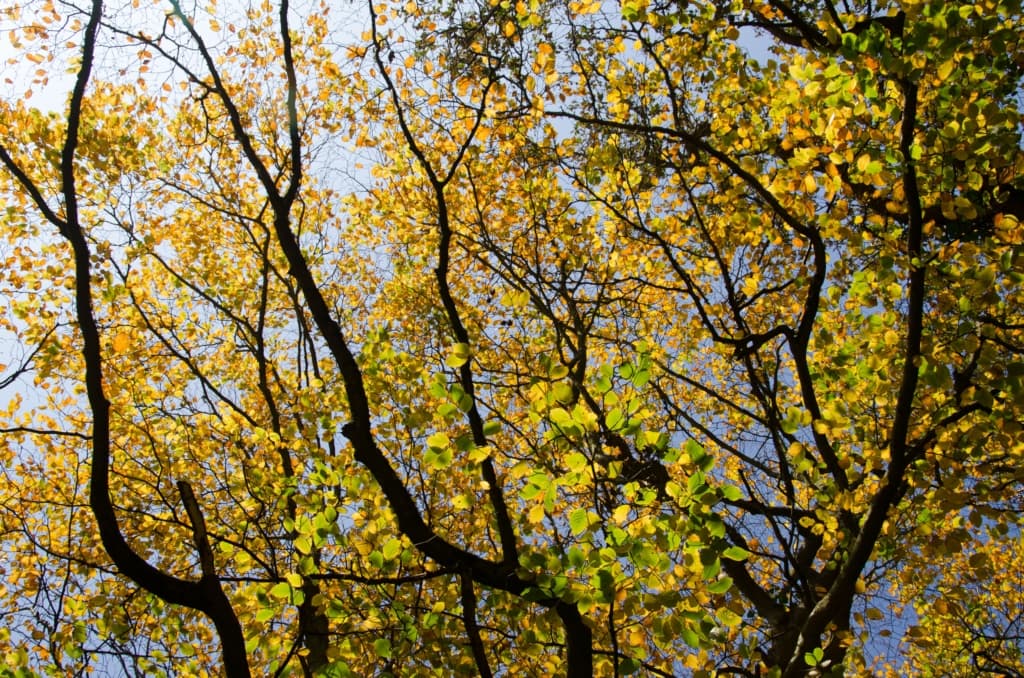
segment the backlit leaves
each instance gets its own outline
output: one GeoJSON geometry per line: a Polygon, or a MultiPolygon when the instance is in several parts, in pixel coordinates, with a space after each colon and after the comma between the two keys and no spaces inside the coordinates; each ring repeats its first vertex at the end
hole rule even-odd
{"type": "MultiPolygon", "coordinates": [[[[111,414],[112,492],[121,529],[147,562],[194,581],[205,567],[175,483],[188,480],[205,517],[217,575],[243,632],[253,672],[422,675],[485,673],[627,675],[828,670],[1018,670],[1018,580],[1022,421],[1020,7],[998,1],[792,7],[783,3],[443,2],[374,3],[355,21],[315,2],[289,6],[284,34],[277,6],[108,6],[73,167],[111,414]],[[904,642],[881,648],[874,640],[883,630],[904,642]]],[[[70,216],[61,151],[69,125],[58,103],[46,109],[29,92],[78,57],[75,18],[53,3],[25,3],[3,14],[5,37],[36,75],[7,83],[0,113],[3,334],[2,506],[6,662],[57,673],[103,669],[114,655],[144,674],[219,672],[219,637],[206,617],[143,594],[111,565],[88,505],[91,429],[70,254],[53,225],[70,216]]]]}

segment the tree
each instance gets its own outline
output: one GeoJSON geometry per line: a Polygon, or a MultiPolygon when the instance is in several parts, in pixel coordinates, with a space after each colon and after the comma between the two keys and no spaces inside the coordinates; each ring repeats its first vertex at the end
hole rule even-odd
{"type": "Polygon", "coordinates": [[[1021,584],[1013,575],[1022,518],[1024,323],[1022,296],[1021,12],[1019,4],[708,2],[370,2],[357,30],[325,5],[57,4],[47,0],[8,9],[4,26],[35,87],[70,67],[75,79],[61,113],[31,107],[32,92],[10,82],[0,124],[7,337],[2,489],[7,672],[77,674],[114,666],[134,674],[413,675],[821,675],[864,670],[1021,673],[1021,584]]]}

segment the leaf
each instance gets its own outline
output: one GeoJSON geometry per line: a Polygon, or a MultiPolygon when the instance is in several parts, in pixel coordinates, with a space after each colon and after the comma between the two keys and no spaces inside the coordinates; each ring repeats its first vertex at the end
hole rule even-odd
{"type": "Polygon", "coordinates": [[[683,641],[692,648],[698,649],[702,646],[701,637],[693,628],[684,627],[680,629],[679,634],[683,641]]]}
{"type": "Polygon", "coordinates": [[[457,343],[453,344],[445,361],[446,365],[453,368],[459,368],[469,361],[471,354],[470,346],[466,343],[457,343]]]}
{"type": "Polygon", "coordinates": [[[394,560],[402,551],[402,543],[397,539],[389,539],[384,545],[381,550],[384,560],[394,560]]]}
{"type": "Polygon", "coordinates": [[[703,580],[707,581],[708,580],[716,579],[721,570],[721,563],[718,557],[710,560],[704,565],[701,576],[703,580]]]}
{"type": "Polygon", "coordinates": [[[620,675],[630,675],[639,671],[642,665],[638,660],[629,657],[620,658],[618,668],[620,675]]]}
{"type": "Polygon", "coordinates": [[[452,464],[453,458],[453,451],[449,448],[439,450],[436,448],[430,448],[424,456],[424,460],[429,468],[436,471],[442,471],[446,469],[452,464]]]}
{"type": "Polygon", "coordinates": [[[813,610],[838,572],[833,629],[809,654],[820,674],[865,662],[951,676],[1020,664],[1011,621],[1022,605],[1020,523],[1014,495],[1024,463],[1024,262],[1020,229],[1022,28],[1019,2],[901,3],[897,6],[799,4],[791,13],[777,3],[498,0],[456,4],[425,0],[350,6],[205,3],[179,12],[104,12],[98,34],[90,10],[43,0],[4,7],[5,93],[0,99],[0,337],[0,460],[5,529],[0,530],[0,609],[18,622],[0,633],[8,672],[84,674],[108,662],[140,674],[205,675],[223,672],[224,648],[245,646],[251,667],[265,673],[462,675],[472,668],[470,600],[495,674],[544,676],[572,670],[559,615],[593,630],[594,674],[775,675],[791,663],[793,632],[776,608],[813,610]],[[239,623],[213,626],[199,562],[205,534],[239,623]],[[110,545],[123,541],[178,584],[142,585],[110,545]],[[89,492],[91,474],[109,466],[110,492],[89,492]],[[194,487],[194,502],[174,491],[179,478],[194,487]],[[745,571],[757,586],[727,577],[745,571]],[[81,564],[104,563],[102,577],[81,564]]]}
{"type": "Polygon", "coordinates": [[[373,645],[374,651],[377,656],[386,659],[390,658],[392,655],[392,647],[390,641],[385,638],[379,638],[374,640],[373,645]]]}
{"type": "Polygon", "coordinates": [[[716,611],[716,615],[721,623],[725,626],[730,628],[739,626],[743,622],[742,617],[731,610],[727,608],[721,608],[716,611]]]}
{"type": "Polygon", "coordinates": [[[743,561],[749,559],[751,556],[750,552],[743,548],[738,546],[730,546],[722,552],[721,557],[731,560],[738,561],[743,561]]]}
{"type": "Polygon", "coordinates": [[[131,338],[125,333],[118,333],[114,335],[112,342],[112,347],[115,352],[122,353],[128,350],[131,344],[131,338]]]}
{"type": "Polygon", "coordinates": [[[790,407],[786,409],[785,418],[781,423],[782,432],[789,434],[794,434],[802,426],[804,419],[804,413],[802,409],[797,407],[790,407]]]}
{"type": "Polygon", "coordinates": [[[569,521],[572,532],[576,535],[580,535],[586,530],[589,525],[589,517],[587,511],[583,509],[575,509],[570,516],[569,521]]]}
{"type": "Polygon", "coordinates": [[[268,592],[270,596],[280,599],[286,600],[291,598],[292,592],[292,588],[288,582],[280,582],[274,585],[268,592]]]}
{"type": "Polygon", "coordinates": [[[298,552],[302,554],[308,554],[312,552],[313,546],[311,538],[307,535],[299,535],[294,542],[295,547],[298,552]]]}
{"type": "Polygon", "coordinates": [[[729,591],[733,584],[733,580],[729,577],[721,577],[707,587],[708,592],[717,595],[723,594],[729,591]]]}
{"type": "Polygon", "coordinates": [[[427,446],[433,450],[439,451],[446,450],[451,444],[449,437],[443,432],[437,432],[427,437],[427,446]]]}
{"type": "Polygon", "coordinates": [[[949,59],[940,64],[936,70],[936,76],[939,81],[945,81],[949,79],[956,67],[956,63],[953,59],[949,59]]]}
{"type": "Polygon", "coordinates": [[[739,500],[743,495],[742,491],[738,487],[731,485],[723,485],[718,488],[724,500],[733,501],[739,500]]]}
{"type": "Polygon", "coordinates": [[[706,472],[710,470],[714,464],[714,459],[706,453],[703,447],[693,439],[688,439],[684,446],[684,452],[689,458],[692,463],[696,464],[701,471],[706,472]]]}

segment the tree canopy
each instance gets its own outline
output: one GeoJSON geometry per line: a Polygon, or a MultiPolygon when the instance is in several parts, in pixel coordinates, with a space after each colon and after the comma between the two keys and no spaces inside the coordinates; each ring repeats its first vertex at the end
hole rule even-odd
{"type": "Polygon", "coordinates": [[[0,11],[7,53],[0,102],[0,407],[0,675],[454,676],[759,676],[1024,674],[1024,116],[1024,15],[1017,0],[621,0],[377,0],[341,5],[321,1],[22,0],[0,11]]]}

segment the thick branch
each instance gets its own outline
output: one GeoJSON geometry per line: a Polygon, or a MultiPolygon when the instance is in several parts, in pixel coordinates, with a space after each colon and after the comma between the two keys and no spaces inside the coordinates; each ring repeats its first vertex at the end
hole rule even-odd
{"type": "Polygon", "coordinates": [[[203,577],[216,577],[213,553],[209,543],[205,520],[191,486],[186,480],[179,480],[177,484],[181,499],[192,526],[194,542],[200,557],[200,566],[203,577]]]}
{"type": "Polygon", "coordinates": [[[482,678],[489,678],[493,676],[486,654],[476,617],[476,609],[477,601],[472,580],[465,576],[460,576],[461,599],[463,610],[463,622],[470,641],[471,650],[479,673],[482,678]]]}
{"type": "Polygon", "coordinates": [[[217,579],[206,575],[198,582],[187,581],[164,573],[151,565],[134,551],[121,531],[111,498],[109,480],[111,456],[110,405],[104,393],[102,352],[99,329],[94,315],[91,288],[91,253],[79,216],[75,166],[85,95],[91,73],[103,7],[101,0],[94,0],[83,36],[81,65],[77,74],[68,109],[65,139],[60,155],[61,190],[64,206],[63,219],[51,210],[39,189],[4,150],[0,154],[4,163],[26,189],[45,218],[55,225],[72,247],[75,271],[75,298],[77,319],[82,338],[86,392],[93,416],[90,502],[104,548],[119,571],[146,590],[170,603],[184,605],[205,613],[212,619],[221,639],[225,672],[233,678],[250,676],[241,627],[217,579]]]}
{"type": "MultiPolygon", "coordinates": [[[[454,300],[448,278],[452,232],[445,189],[455,175],[483,120],[489,91],[494,83],[491,79],[485,84],[479,105],[474,112],[474,124],[459,148],[447,172],[442,177],[429,160],[410,129],[398,91],[391,79],[381,54],[381,43],[376,31],[376,13],[370,1],[371,31],[374,48],[374,58],[388,88],[404,140],[425,173],[435,197],[439,230],[438,263],[435,272],[442,305],[456,342],[470,345],[470,338],[454,300]]],[[[483,477],[488,486],[488,496],[494,510],[502,551],[502,563],[508,567],[514,567],[519,563],[517,539],[502,488],[491,458],[486,458],[481,464],[483,477]]],[[[470,406],[466,414],[475,443],[480,448],[487,445],[482,417],[477,406],[471,360],[466,360],[459,368],[460,385],[470,400],[470,406]]]]}
{"type": "Polygon", "coordinates": [[[858,534],[851,547],[848,556],[828,592],[815,606],[804,623],[796,647],[783,675],[787,678],[794,678],[804,672],[804,654],[816,647],[828,626],[836,621],[837,613],[849,607],[848,602],[855,593],[856,582],[871,556],[890,510],[902,497],[906,490],[905,473],[913,459],[908,453],[908,435],[918,380],[918,367],[923,329],[926,269],[923,262],[923,217],[912,150],[917,118],[917,85],[904,81],[904,105],[900,144],[904,165],[903,182],[908,205],[907,254],[910,264],[906,337],[904,341],[903,369],[890,438],[891,462],[878,491],[871,502],[858,534]]]}

